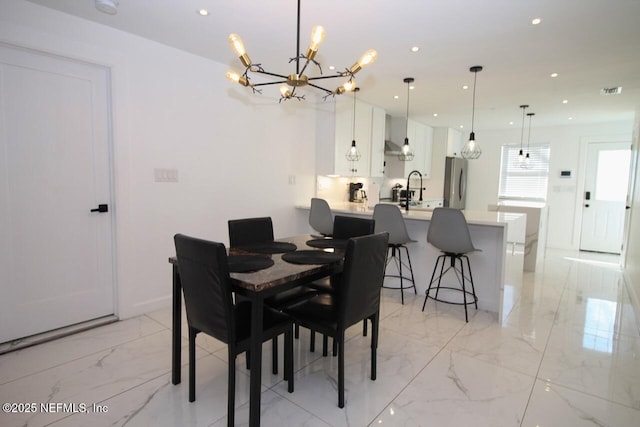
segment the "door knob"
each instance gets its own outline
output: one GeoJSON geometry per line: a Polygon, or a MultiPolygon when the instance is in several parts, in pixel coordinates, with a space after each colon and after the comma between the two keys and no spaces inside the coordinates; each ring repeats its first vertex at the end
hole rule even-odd
{"type": "Polygon", "coordinates": [[[91,209],[90,212],[98,212],[103,213],[108,212],[108,205],[106,204],[99,204],[98,207],[99,208],[91,209]]]}

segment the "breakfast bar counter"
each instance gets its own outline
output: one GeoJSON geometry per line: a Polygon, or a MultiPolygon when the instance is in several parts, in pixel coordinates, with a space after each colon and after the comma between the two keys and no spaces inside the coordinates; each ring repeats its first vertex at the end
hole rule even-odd
{"type": "MultiPolygon", "coordinates": [[[[478,303],[478,309],[495,313],[499,322],[505,319],[519,298],[522,281],[524,252],[513,248],[520,247],[509,243],[524,241],[526,214],[503,212],[475,211],[463,211],[469,227],[472,240],[475,247],[482,251],[469,253],[478,303]]],[[[428,243],[426,239],[431,220],[432,210],[410,207],[409,212],[402,211],[409,234],[415,242],[408,244],[415,276],[418,295],[423,299],[437,258],[440,252],[428,243]]],[[[360,203],[329,203],[334,215],[348,215],[364,217],[373,217],[373,208],[360,203]]],[[[300,214],[308,217],[310,206],[295,206],[300,214]]]]}

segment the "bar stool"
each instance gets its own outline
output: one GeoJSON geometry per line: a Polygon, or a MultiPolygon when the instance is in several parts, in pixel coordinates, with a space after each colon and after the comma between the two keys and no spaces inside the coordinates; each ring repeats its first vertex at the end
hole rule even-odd
{"type": "Polygon", "coordinates": [[[468,323],[467,305],[474,304],[477,311],[477,299],[474,286],[469,259],[466,254],[475,251],[481,251],[473,246],[467,222],[463,214],[460,210],[452,208],[436,208],[433,212],[427,236],[427,241],[443,253],[437,258],[421,311],[424,311],[428,298],[441,302],[458,305],[463,305],[465,309],[465,319],[468,323]],[[462,293],[463,298],[462,302],[443,299],[437,296],[441,289],[462,293]],[[442,277],[452,269],[461,287],[441,286],[442,277]],[[466,260],[469,278],[465,276],[463,259],[466,260]],[[439,277],[434,277],[441,260],[439,277]],[[446,259],[450,259],[450,265],[444,270],[446,259]],[[467,290],[466,285],[467,281],[471,286],[471,291],[467,290]],[[460,264],[459,268],[455,266],[457,259],[460,264]],[[435,289],[435,296],[431,295],[435,289]],[[437,280],[437,286],[433,286],[437,280]]]}
{"type": "Polygon", "coordinates": [[[403,293],[404,289],[414,288],[414,293],[417,293],[415,283],[409,252],[406,244],[415,241],[410,238],[401,212],[398,206],[389,204],[377,204],[374,208],[373,217],[375,221],[375,233],[386,231],[389,235],[388,249],[391,249],[391,256],[388,256],[385,271],[385,277],[394,277],[400,279],[400,287],[383,285],[383,287],[391,289],[400,289],[402,305],[404,302],[404,297],[403,293]],[[387,269],[392,261],[396,267],[398,274],[387,274],[387,269]],[[406,256],[406,264],[402,258],[402,253],[401,249],[404,249],[406,256]],[[403,267],[409,271],[410,277],[403,273],[403,267]],[[410,286],[404,286],[405,281],[411,282],[410,286]]]}
{"type": "Polygon", "coordinates": [[[311,201],[309,219],[309,225],[323,236],[327,237],[331,237],[333,233],[334,222],[333,215],[330,209],[330,207],[326,200],[318,198],[312,198],[311,201]]]}

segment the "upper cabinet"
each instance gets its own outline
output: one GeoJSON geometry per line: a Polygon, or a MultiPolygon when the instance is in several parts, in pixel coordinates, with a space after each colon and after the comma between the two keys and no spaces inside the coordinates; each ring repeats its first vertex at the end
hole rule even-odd
{"type": "Polygon", "coordinates": [[[385,115],[384,110],[361,101],[356,101],[355,116],[352,96],[346,96],[336,97],[335,102],[322,104],[321,107],[329,106],[319,111],[316,130],[317,144],[317,174],[324,175],[359,176],[363,177],[383,175],[384,165],[385,115]],[[357,161],[348,161],[346,155],[354,139],[354,132],[356,145],[362,157],[357,161]]]}
{"type": "Polygon", "coordinates": [[[385,148],[386,126],[386,115],[385,110],[379,107],[373,107],[372,113],[371,134],[371,150],[370,177],[384,177],[385,165],[384,152],[385,148]]]}
{"type": "Polygon", "coordinates": [[[447,128],[436,128],[434,135],[434,137],[438,143],[446,144],[446,156],[451,157],[462,157],[461,151],[462,151],[464,145],[462,132],[455,129],[447,128]]]}
{"type": "Polygon", "coordinates": [[[391,123],[391,135],[394,142],[401,147],[404,143],[405,136],[408,137],[410,146],[414,152],[414,159],[410,161],[404,161],[396,160],[396,154],[389,158],[393,161],[388,162],[386,176],[390,178],[406,178],[412,170],[418,170],[423,176],[423,178],[431,178],[431,173],[433,138],[433,128],[411,119],[407,120],[403,118],[392,118],[391,123]]]}

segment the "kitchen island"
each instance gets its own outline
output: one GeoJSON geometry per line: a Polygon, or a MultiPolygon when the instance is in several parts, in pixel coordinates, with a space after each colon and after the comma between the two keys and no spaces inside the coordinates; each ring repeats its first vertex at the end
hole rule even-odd
{"type": "MultiPolygon", "coordinates": [[[[514,245],[509,244],[515,241],[524,241],[526,214],[502,212],[463,211],[468,224],[474,246],[482,251],[468,254],[470,260],[478,303],[478,309],[496,313],[499,323],[505,319],[519,298],[523,273],[523,251],[513,250],[514,245]]],[[[408,245],[412,261],[418,295],[424,297],[436,260],[440,252],[425,240],[430,224],[432,210],[410,208],[409,212],[402,211],[409,234],[415,242],[408,245]]],[[[373,208],[360,203],[329,203],[334,215],[348,215],[372,218],[373,208]]],[[[296,206],[298,213],[308,217],[310,206],[296,206]]],[[[452,276],[446,280],[455,280],[452,276]]]]}

